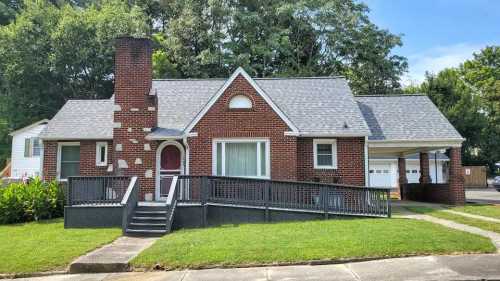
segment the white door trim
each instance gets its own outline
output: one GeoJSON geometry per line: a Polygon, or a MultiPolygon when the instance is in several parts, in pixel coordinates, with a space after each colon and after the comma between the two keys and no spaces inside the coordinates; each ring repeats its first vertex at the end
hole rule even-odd
{"type": "Polygon", "coordinates": [[[160,196],[160,182],[161,162],[161,153],[164,148],[170,145],[176,146],[179,149],[180,153],[180,167],[179,174],[184,174],[185,160],[185,150],[183,146],[179,142],[170,140],[169,140],[162,142],[158,147],[156,153],[156,161],[155,184],[155,199],[158,200],[164,200],[168,199],[164,197],[162,199],[160,196]]]}

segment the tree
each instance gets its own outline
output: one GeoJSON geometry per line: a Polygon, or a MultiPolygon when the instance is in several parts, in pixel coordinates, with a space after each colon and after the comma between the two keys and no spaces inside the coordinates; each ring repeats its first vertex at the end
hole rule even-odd
{"type": "Polygon", "coordinates": [[[244,67],[253,77],[346,75],[354,92],[360,94],[384,94],[400,91],[399,77],[407,70],[406,58],[390,54],[393,48],[402,44],[400,37],[385,30],[381,30],[368,20],[368,7],[351,0],[304,0],[300,1],[282,0],[228,0],[224,1],[179,0],[169,2],[163,9],[169,12],[160,31],[155,35],[156,47],[154,61],[156,77],[225,77],[239,66],[244,67]]]}
{"type": "Polygon", "coordinates": [[[10,129],[18,128],[44,118],[51,118],[68,99],[93,99],[110,97],[113,91],[114,38],[119,35],[145,35],[147,31],[145,16],[141,10],[135,7],[130,7],[121,0],[104,1],[99,4],[92,4],[84,9],[65,4],[59,7],[47,1],[34,0],[25,2],[14,22],[0,28],[0,100],[2,104],[0,111],[2,118],[6,120],[10,129]]]}
{"type": "Polygon", "coordinates": [[[494,164],[500,160],[500,48],[496,46],[486,48],[475,54],[473,59],[466,61],[458,67],[443,70],[436,75],[426,74],[426,80],[419,87],[420,91],[428,95],[466,140],[463,144],[463,163],[468,164],[488,164],[491,171],[494,171],[494,164]]]}

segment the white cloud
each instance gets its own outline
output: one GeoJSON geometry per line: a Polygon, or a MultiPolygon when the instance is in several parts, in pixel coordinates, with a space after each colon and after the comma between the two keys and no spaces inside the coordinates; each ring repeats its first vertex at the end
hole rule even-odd
{"type": "Polygon", "coordinates": [[[436,47],[408,56],[409,71],[402,79],[402,84],[405,85],[417,84],[423,82],[425,78],[425,72],[427,71],[431,73],[437,73],[441,70],[451,67],[455,67],[466,60],[472,58],[474,52],[478,52],[485,45],[461,43],[447,46],[442,46],[436,47]]]}

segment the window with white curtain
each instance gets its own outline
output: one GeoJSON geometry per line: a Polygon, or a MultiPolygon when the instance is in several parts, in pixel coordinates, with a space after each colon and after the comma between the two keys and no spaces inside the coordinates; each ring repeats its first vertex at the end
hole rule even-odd
{"type": "Polygon", "coordinates": [[[213,144],[213,174],[220,176],[248,177],[257,178],[269,178],[270,172],[269,141],[266,139],[226,139],[224,140],[215,140],[213,144]]]}

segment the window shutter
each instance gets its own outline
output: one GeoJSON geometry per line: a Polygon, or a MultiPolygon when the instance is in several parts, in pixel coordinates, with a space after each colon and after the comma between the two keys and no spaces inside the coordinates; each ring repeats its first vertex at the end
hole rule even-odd
{"type": "Polygon", "coordinates": [[[25,139],[24,150],[24,157],[30,157],[31,155],[31,150],[30,148],[31,144],[31,140],[28,138],[25,139]]]}

